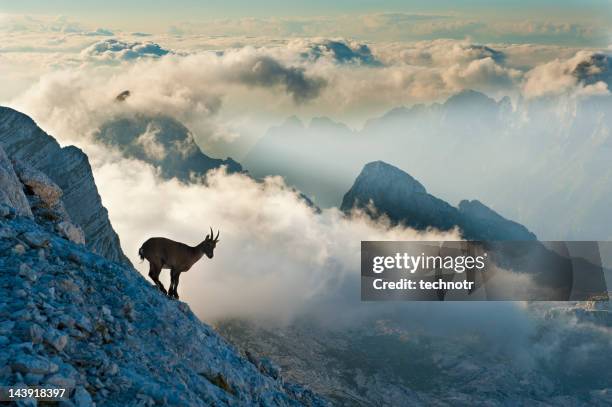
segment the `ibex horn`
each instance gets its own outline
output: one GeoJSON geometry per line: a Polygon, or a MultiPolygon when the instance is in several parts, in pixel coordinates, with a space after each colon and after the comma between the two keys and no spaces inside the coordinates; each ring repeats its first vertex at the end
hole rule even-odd
{"type": "Polygon", "coordinates": [[[214,234],[213,231],[212,227],[210,227],[210,239],[212,239],[214,234]]]}
{"type": "Polygon", "coordinates": [[[220,230],[218,230],[218,232],[215,238],[215,241],[218,241],[219,236],[220,232],[220,230]]]}

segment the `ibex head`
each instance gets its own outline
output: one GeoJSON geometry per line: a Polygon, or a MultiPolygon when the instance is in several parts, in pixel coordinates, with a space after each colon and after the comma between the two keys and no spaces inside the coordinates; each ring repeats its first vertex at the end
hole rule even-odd
{"type": "Polygon", "coordinates": [[[210,229],[210,234],[206,236],[205,240],[200,244],[201,248],[205,255],[209,258],[213,258],[213,252],[216,246],[216,245],[219,241],[219,235],[220,231],[218,231],[216,237],[213,238],[213,231],[211,227],[210,229]]]}

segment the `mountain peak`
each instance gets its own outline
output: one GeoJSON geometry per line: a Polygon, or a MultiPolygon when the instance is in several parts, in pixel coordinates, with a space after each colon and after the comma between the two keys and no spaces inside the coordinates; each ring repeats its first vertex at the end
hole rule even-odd
{"type": "Polygon", "coordinates": [[[387,215],[392,222],[423,230],[429,227],[447,231],[457,226],[461,229],[463,237],[469,240],[533,240],[537,238],[522,225],[506,219],[477,200],[471,201],[463,200],[458,209],[427,192],[424,186],[404,171],[383,161],[376,161],[366,164],[350,189],[345,195],[340,209],[347,212],[354,208],[360,208],[373,217],[387,215]]]}
{"type": "Polygon", "coordinates": [[[95,135],[96,139],[105,144],[119,150],[125,157],[138,159],[159,168],[162,176],[167,179],[176,178],[187,183],[193,174],[200,176],[204,175],[208,170],[225,165],[229,172],[242,172],[242,166],[229,157],[225,160],[212,158],[203,153],[196,143],[192,134],[184,125],[172,117],[161,115],[152,116],[142,115],[132,117],[125,117],[116,119],[104,124],[95,135]]]}
{"type": "Polygon", "coordinates": [[[444,104],[446,106],[462,106],[466,104],[496,105],[495,100],[484,94],[484,93],[469,89],[465,89],[458,93],[451,96],[447,100],[444,104]]]}
{"type": "Polygon", "coordinates": [[[427,193],[427,192],[424,186],[409,174],[395,166],[379,160],[368,163],[364,166],[355,183],[373,180],[387,184],[392,184],[394,185],[415,193],[427,193]]]}

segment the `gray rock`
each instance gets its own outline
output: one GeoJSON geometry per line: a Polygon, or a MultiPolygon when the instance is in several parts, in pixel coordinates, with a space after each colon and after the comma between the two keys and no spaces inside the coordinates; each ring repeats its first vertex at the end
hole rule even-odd
{"type": "Polygon", "coordinates": [[[17,255],[22,255],[25,253],[26,249],[24,245],[22,244],[17,244],[12,248],[12,252],[17,255]]]}
{"type": "Polygon", "coordinates": [[[24,375],[24,380],[27,385],[30,386],[38,385],[40,383],[44,376],[43,374],[28,373],[24,375]]]}
{"type": "Polygon", "coordinates": [[[28,296],[28,294],[25,290],[21,289],[17,289],[19,290],[15,290],[14,293],[15,297],[20,298],[24,298],[28,296]]]}
{"type": "Polygon", "coordinates": [[[45,379],[45,383],[51,385],[56,386],[60,388],[70,389],[75,387],[76,382],[73,378],[67,377],[61,374],[55,374],[45,379]]]}
{"type": "Polygon", "coordinates": [[[51,208],[58,204],[63,193],[62,189],[58,186],[44,173],[32,167],[20,160],[15,160],[13,163],[16,174],[24,185],[30,188],[33,193],[38,196],[47,207],[51,208]]]}
{"type": "Polygon", "coordinates": [[[49,238],[47,234],[43,232],[37,230],[35,231],[29,231],[24,233],[19,237],[32,248],[40,248],[47,247],[49,243],[49,238]]]}
{"type": "Polygon", "coordinates": [[[76,326],[82,330],[87,331],[85,332],[91,333],[93,330],[93,325],[91,321],[88,317],[82,315],[76,318],[75,322],[76,326]]]}
{"type": "Polygon", "coordinates": [[[43,330],[38,324],[32,324],[30,327],[30,333],[31,339],[33,344],[37,344],[42,343],[44,331],[43,330]]]}
{"type": "Polygon", "coordinates": [[[28,264],[24,263],[22,263],[19,268],[19,270],[18,274],[31,282],[35,282],[36,281],[38,277],[38,273],[33,270],[28,264]]]}
{"type": "MultiPolygon", "coordinates": [[[[5,238],[10,239],[15,237],[17,233],[16,232],[15,230],[9,227],[5,227],[3,226],[1,227],[0,228],[0,238],[5,238]]],[[[1,206],[0,209],[1,211],[1,206]]]]}
{"type": "Polygon", "coordinates": [[[15,216],[16,212],[14,208],[5,203],[0,203],[0,218],[11,218],[15,216]]]}
{"type": "Polygon", "coordinates": [[[50,330],[45,333],[44,338],[45,342],[46,342],[58,351],[62,351],[68,343],[68,335],[59,332],[55,330],[50,330]]]}
{"type": "Polygon", "coordinates": [[[26,355],[22,354],[22,355],[17,356],[11,365],[13,371],[22,373],[45,374],[55,373],[58,369],[57,365],[46,358],[41,356],[36,356],[26,355]]]}
{"type": "Polygon", "coordinates": [[[20,407],[35,407],[37,406],[37,402],[36,399],[32,398],[26,398],[16,402],[16,405],[20,407]]]}
{"type": "Polygon", "coordinates": [[[23,191],[23,186],[16,175],[12,164],[1,145],[0,146],[0,184],[3,188],[0,188],[0,204],[4,204],[4,209],[1,211],[4,217],[9,216],[11,211],[5,207],[10,207],[14,209],[18,215],[22,216],[33,217],[29,203],[23,191]]]}
{"type": "Polygon", "coordinates": [[[85,244],[85,236],[83,230],[78,226],[68,221],[64,221],[59,222],[56,226],[56,228],[59,234],[71,241],[77,244],[85,244]]]}
{"type": "MultiPolygon", "coordinates": [[[[130,264],[121,249],[119,239],[109,221],[107,211],[102,205],[87,156],[78,148],[71,146],[62,148],[55,139],[44,132],[29,117],[10,108],[0,107],[0,145],[11,159],[27,162],[36,169],[44,173],[63,190],[62,201],[71,219],[83,229],[88,248],[94,252],[112,260],[130,264]]],[[[32,215],[26,200],[21,200],[21,206],[28,216],[32,215]]]]}
{"type": "Polygon", "coordinates": [[[9,335],[12,333],[13,329],[15,326],[15,322],[9,320],[5,320],[7,321],[0,322],[0,335],[9,335]]]}
{"type": "Polygon", "coordinates": [[[93,407],[94,405],[93,401],[89,393],[83,387],[79,386],[75,390],[73,397],[74,404],[78,407],[93,407]]]}

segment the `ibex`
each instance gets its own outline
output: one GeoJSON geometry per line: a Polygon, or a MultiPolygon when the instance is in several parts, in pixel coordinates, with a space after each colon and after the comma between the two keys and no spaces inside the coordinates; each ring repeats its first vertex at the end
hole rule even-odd
{"type": "Polygon", "coordinates": [[[139,250],[139,255],[142,260],[147,259],[150,265],[149,276],[160,290],[165,294],[177,299],[179,298],[177,290],[180,274],[187,271],[205,254],[209,258],[213,258],[213,252],[219,240],[219,231],[213,239],[213,231],[210,227],[210,235],[206,236],[205,240],[196,246],[192,247],[185,244],[161,237],[154,237],[149,239],[143,244],[139,250]],[[168,292],[159,280],[159,276],[162,269],[171,269],[171,282],[168,292]]]}

